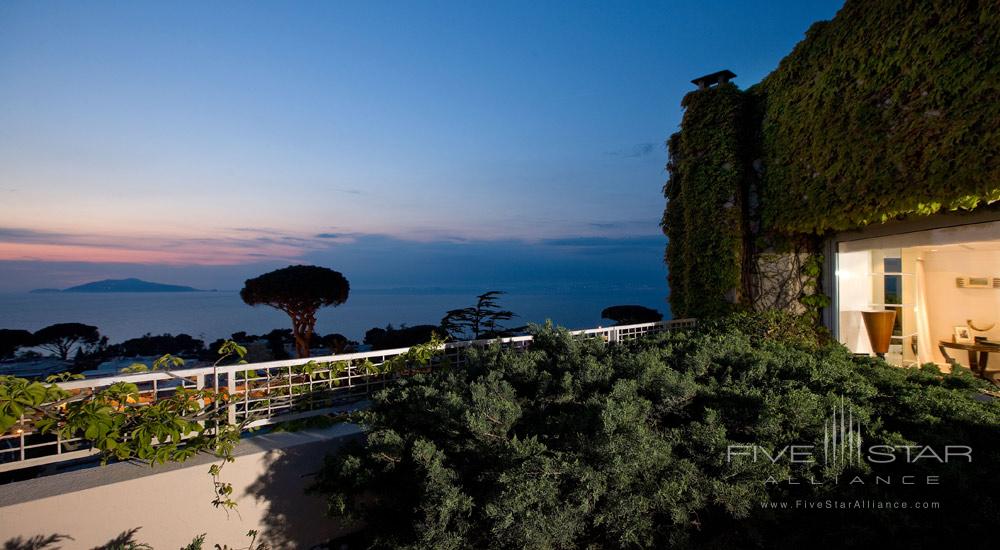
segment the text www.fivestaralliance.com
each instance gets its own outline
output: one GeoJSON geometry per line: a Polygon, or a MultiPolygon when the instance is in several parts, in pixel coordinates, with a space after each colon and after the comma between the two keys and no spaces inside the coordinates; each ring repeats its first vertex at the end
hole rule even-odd
{"type": "Polygon", "coordinates": [[[844,510],[887,510],[891,509],[906,510],[933,509],[940,509],[940,503],[936,501],[893,501],[859,500],[818,500],[770,501],[761,503],[761,508],[780,510],[825,510],[829,509],[844,510]]]}

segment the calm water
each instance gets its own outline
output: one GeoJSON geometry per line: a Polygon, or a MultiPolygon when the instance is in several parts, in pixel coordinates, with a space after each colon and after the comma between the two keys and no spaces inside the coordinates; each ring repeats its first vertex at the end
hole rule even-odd
{"type": "MultiPolygon", "coordinates": [[[[97,326],[113,343],[148,333],[185,333],[210,341],[242,330],[251,333],[263,333],[275,328],[289,328],[290,322],[282,312],[263,306],[253,308],[244,304],[235,291],[197,293],[28,294],[0,294],[0,328],[35,330],[56,322],[80,322],[97,326]]],[[[341,307],[321,309],[318,315],[317,330],[321,333],[339,332],[359,342],[367,329],[388,324],[437,324],[446,310],[473,305],[476,292],[460,292],[445,290],[407,290],[385,291],[357,289],[351,292],[349,300],[341,307]]],[[[511,291],[502,298],[501,304],[519,315],[515,323],[542,322],[548,319],[568,328],[587,328],[610,323],[600,318],[602,308],[618,304],[638,304],[657,309],[669,318],[665,288],[588,288],[511,291]]]]}

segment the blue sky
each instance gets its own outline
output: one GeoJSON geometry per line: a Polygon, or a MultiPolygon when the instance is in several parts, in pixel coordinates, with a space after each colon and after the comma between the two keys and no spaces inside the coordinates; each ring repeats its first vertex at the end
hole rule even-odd
{"type": "Polygon", "coordinates": [[[832,18],[841,2],[600,2],[6,2],[0,5],[0,292],[74,284],[95,278],[135,276],[220,288],[238,288],[243,279],[271,266],[311,261],[342,270],[358,287],[483,283],[521,277],[633,278],[640,284],[662,284],[662,237],[658,232],[666,158],[663,142],[680,124],[680,102],[693,77],[728,67],[743,87],[770,73],[814,21],[832,18]],[[634,270],[600,268],[618,262],[634,270]]]}

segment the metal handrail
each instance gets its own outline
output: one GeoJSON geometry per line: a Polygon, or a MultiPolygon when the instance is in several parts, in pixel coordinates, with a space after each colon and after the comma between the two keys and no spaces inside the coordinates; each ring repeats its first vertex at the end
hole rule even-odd
{"type": "MultiPolygon", "coordinates": [[[[120,374],[57,383],[62,389],[72,392],[94,390],[120,382],[134,383],[139,387],[140,404],[156,401],[160,394],[170,394],[179,386],[191,388],[225,388],[228,393],[238,397],[228,404],[227,419],[231,424],[242,423],[251,428],[345,410],[368,399],[374,391],[384,387],[392,380],[389,376],[363,371],[361,367],[366,361],[377,366],[412,349],[405,347],[392,349],[254,363],[120,374]],[[314,374],[327,374],[317,380],[293,369],[310,363],[321,365],[314,374]]],[[[0,472],[86,457],[95,453],[81,438],[62,440],[57,437],[21,431],[0,435],[0,472]]],[[[648,334],[695,327],[695,319],[679,319],[658,322],[595,328],[571,331],[573,335],[584,338],[601,338],[608,342],[629,340],[648,334]]],[[[516,348],[526,347],[534,338],[530,335],[445,343],[440,348],[444,356],[460,362],[462,358],[461,350],[473,346],[485,346],[495,343],[516,348]]]]}

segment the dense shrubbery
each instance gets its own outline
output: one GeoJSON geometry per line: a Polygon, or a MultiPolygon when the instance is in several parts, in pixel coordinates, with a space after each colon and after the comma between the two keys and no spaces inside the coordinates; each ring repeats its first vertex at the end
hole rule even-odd
{"type": "Polygon", "coordinates": [[[0,329],[0,360],[6,359],[14,356],[19,349],[23,347],[29,347],[35,343],[34,335],[30,332],[22,329],[0,329]]]}
{"type": "Polygon", "coordinates": [[[612,320],[618,325],[625,325],[643,323],[657,322],[662,321],[663,315],[657,310],[639,305],[616,305],[605,308],[601,313],[601,318],[612,320]]]}
{"type": "Polygon", "coordinates": [[[315,487],[328,496],[332,514],[364,518],[377,547],[465,548],[742,547],[863,546],[877,540],[884,547],[916,541],[957,540],[992,532],[1000,517],[996,500],[1000,487],[994,469],[1000,454],[1000,405],[979,393],[981,383],[964,370],[945,376],[932,369],[899,369],[877,360],[857,359],[841,346],[829,345],[785,317],[735,317],[689,333],[676,333],[620,346],[575,339],[563,330],[540,328],[530,351],[521,353],[496,347],[470,351],[470,366],[410,377],[380,393],[362,420],[369,430],[367,441],[330,459],[315,487]],[[971,445],[975,462],[862,465],[752,461],[744,457],[727,462],[728,445],[755,444],[773,450],[792,444],[821,445],[830,411],[842,403],[862,422],[866,444],[971,445]],[[787,501],[793,508],[797,499],[941,501],[941,510],[765,510],[765,503],[787,501]],[[902,475],[940,476],[940,486],[900,485],[902,475]],[[808,478],[823,480],[840,475],[841,484],[809,485],[808,478]],[[893,477],[893,485],[873,486],[875,474],[893,477]],[[847,485],[856,475],[868,484],[847,485]]]}
{"type": "Polygon", "coordinates": [[[148,333],[140,337],[126,340],[119,344],[108,346],[104,356],[112,357],[160,356],[166,354],[186,356],[197,355],[204,351],[204,341],[185,334],[179,334],[175,336],[170,334],[154,335],[148,333]]]}
{"type": "Polygon", "coordinates": [[[377,350],[392,349],[412,346],[427,342],[436,334],[443,336],[445,331],[436,325],[401,326],[397,329],[390,324],[383,328],[375,327],[365,332],[364,343],[369,346],[371,350],[377,350]]]}
{"type": "Polygon", "coordinates": [[[796,316],[782,311],[770,310],[758,313],[746,312],[735,313],[725,317],[701,322],[700,330],[707,334],[735,332],[745,335],[753,342],[760,342],[768,340],[788,345],[810,348],[819,347],[831,342],[830,334],[825,327],[818,327],[810,316],[796,316]]]}

